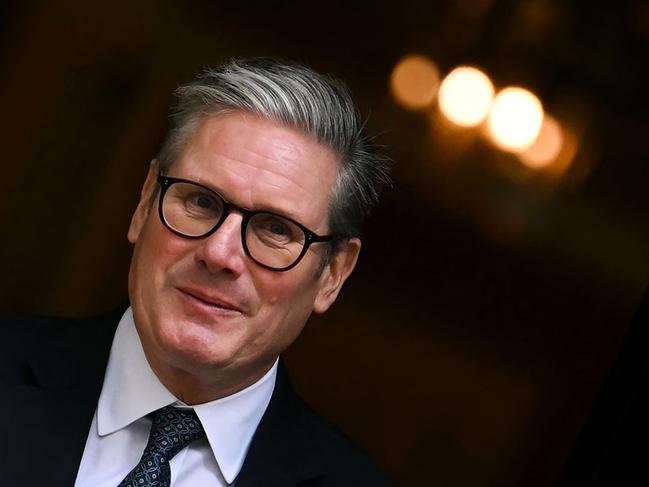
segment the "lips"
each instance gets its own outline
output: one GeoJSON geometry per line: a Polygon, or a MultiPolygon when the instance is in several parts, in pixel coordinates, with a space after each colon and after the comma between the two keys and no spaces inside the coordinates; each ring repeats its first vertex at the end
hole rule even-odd
{"type": "Polygon", "coordinates": [[[234,312],[243,313],[243,309],[238,305],[220,296],[206,293],[203,291],[198,289],[185,287],[178,287],[179,291],[191,299],[195,300],[202,304],[213,307],[219,308],[223,310],[234,312]]]}

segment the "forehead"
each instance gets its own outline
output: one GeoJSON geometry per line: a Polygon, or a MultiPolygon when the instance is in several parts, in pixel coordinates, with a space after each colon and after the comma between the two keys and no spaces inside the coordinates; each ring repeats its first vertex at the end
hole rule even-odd
{"type": "Polygon", "coordinates": [[[234,203],[250,209],[269,209],[289,216],[308,226],[322,227],[322,219],[328,215],[331,193],[340,167],[339,158],[333,150],[294,128],[244,112],[233,112],[205,118],[188,142],[172,170],[174,175],[191,179],[214,188],[234,203]]]}

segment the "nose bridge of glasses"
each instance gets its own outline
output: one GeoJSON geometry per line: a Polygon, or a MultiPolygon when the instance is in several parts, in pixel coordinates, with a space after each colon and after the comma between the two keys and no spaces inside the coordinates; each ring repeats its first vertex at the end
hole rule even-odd
{"type": "Polygon", "coordinates": [[[245,222],[247,215],[246,211],[236,206],[226,202],[222,215],[216,223],[213,230],[207,236],[210,240],[224,236],[235,237],[240,243],[244,232],[245,222]]]}
{"type": "Polygon", "coordinates": [[[212,272],[219,272],[226,270],[236,275],[242,274],[245,264],[245,253],[242,247],[240,227],[242,220],[242,216],[235,212],[229,212],[220,220],[220,224],[216,225],[213,230],[203,237],[196,240],[196,249],[195,256],[212,272]]]}

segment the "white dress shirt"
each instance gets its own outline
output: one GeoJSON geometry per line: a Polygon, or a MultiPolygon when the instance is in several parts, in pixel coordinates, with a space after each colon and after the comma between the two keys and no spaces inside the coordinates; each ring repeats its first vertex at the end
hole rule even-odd
{"type": "MultiPolygon", "coordinates": [[[[158,379],[146,359],[135,327],[131,307],[122,316],[114,337],[102,390],[90,429],[74,487],[116,487],[139,461],[148,440],[151,422],[146,416],[157,409],[171,404],[181,407],[189,407],[177,399],[158,379]]],[[[240,471],[253,435],[268,405],[274,388],[277,370],[277,361],[272,368],[256,383],[230,396],[207,403],[192,406],[204,428],[207,437],[192,443],[170,460],[172,487],[225,486],[232,483],[240,471]]]]}

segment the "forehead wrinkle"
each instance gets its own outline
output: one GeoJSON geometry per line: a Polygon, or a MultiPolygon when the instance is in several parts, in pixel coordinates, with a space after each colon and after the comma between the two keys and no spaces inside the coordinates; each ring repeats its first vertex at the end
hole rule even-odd
{"type": "MultiPolygon", "coordinates": [[[[287,181],[307,192],[309,191],[301,181],[303,178],[299,178],[300,171],[292,171],[291,176],[284,174],[280,172],[279,168],[269,167],[260,167],[252,163],[244,161],[237,160],[238,163],[244,166],[251,167],[256,171],[272,175],[274,178],[279,179],[283,181],[287,181]]],[[[292,164],[293,167],[297,166],[297,164],[292,164]]],[[[280,188],[279,183],[276,187],[280,188]]]]}
{"type": "MultiPolygon", "coordinates": [[[[282,194],[287,191],[286,182],[297,188],[302,192],[310,196],[312,192],[297,180],[267,168],[260,168],[252,164],[241,161],[237,161],[243,166],[250,167],[257,171],[272,175],[275,181],[264,181],[263,185],[263,189],[276,189],[279,202],[286,201],[281,198],[282,194]]],[[[253,186],[246,187],[247,200],[250,209],[263,209],[279,213],[299,221],[305,216],[297,214],[295,207],[276,206],[277,200],[259,203],[255,204],[253,200],[253,193],[257,187],[253,186]]],[[[235,177],[240,181],[246,183],[250,183],[250,175],[235,169],[229,174],[235,177]]],[[[311,204],[313,200],[310,197],[305,200],[311,204]]],[[[238,199],[241,193],[237,194],[238,199]]]]}
{"type": "MultiPolygon", "coordinates": [[[[268,171],[272,173],[277,172],[272,169],[279,162],[286,164],[293,168],[299,168],[291,174],[307,174],[313,176],[319,179],[315,165],[311,164],[300,164],[306,160],[310,160],[309,156],[304,154],[304,151],[298,149],[290,144],[282,144],[275,141],[274,146],[280,152],[269,155],[265,153],[254,149],[245,149],[247,153],[258,159],[265,161],[271,168],[259,168],[268,171]]],[[[330,151],[319,147],[317,152],[321,151],[326,152],[327,156],[331,157],[330,151]]],[[[316,158],[321,154],[310,154],[316,158]]],[[[251,164],[244,161],[239,161],[249,165],[251,164]]],[[[298,186],[302,185],[296,182],[298,186]]]]}

